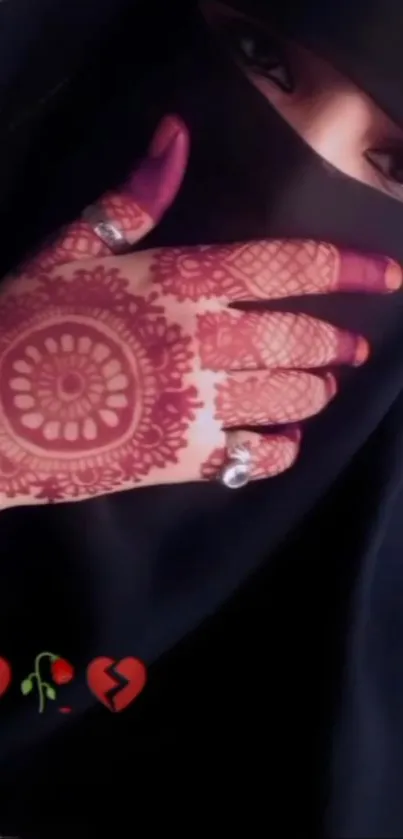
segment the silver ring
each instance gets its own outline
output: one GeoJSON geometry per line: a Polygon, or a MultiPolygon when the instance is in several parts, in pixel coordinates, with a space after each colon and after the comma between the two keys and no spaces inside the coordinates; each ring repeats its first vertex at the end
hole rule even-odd
{"type": "Polygon", "coordinates": [[[107,217],[100,206],[95,204],[88,207],[83,212],[82,217],[93,229],[94,232],[100,239],[114,254],[119,255],[129,252],[132,246],[127,240],[121,228],[117,222],[112,220],[107,217]]]}
{"type": "Polygon", "coordinates": [[[236,446],[231,450],[228,462],[224,466],[221,471],[219,477],[219,481],[225,486],[230,489],[238,489],[244,487],[250,481],[251,473],[252,457],[248,448],[241,444],[236,446]]]}

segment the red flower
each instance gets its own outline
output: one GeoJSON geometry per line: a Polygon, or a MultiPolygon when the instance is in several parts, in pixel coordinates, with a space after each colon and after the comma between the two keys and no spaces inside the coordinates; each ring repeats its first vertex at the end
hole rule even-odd
{"type": "Polygon", "coordinates": [[[58,658],[51,662],[51,668],[52,678],[55,683],[60,685],[65,684],[72,680],[74,676],[74,668],[66,659],[58,658]]]}

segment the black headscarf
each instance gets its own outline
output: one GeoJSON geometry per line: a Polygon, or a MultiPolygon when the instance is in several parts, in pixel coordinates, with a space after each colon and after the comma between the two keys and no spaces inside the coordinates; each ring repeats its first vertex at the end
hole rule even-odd
{"type": "MultiPolygon", "coordinates": [[[[151,488],[73,505],[10,510],[0,514],[1,653],[13,663],[15,689],[1,699],[0,768],[8,789],[0,810],[1,831],[21,834],[23,825],[51,823],[56,836],[64,823],[82,834],[103,814],[89,803],[89,791],[106,786],[106,800],[116,819],[130,797],[141,802],[146,788],[158,804],[161,790],[173,776],[179,808],[185,796],[192,815],[208,808],[214,774],[219,773],[220,791],[234,766],[243,798],[247,782],[267,781],[258,812],[275,835],[351,837],[403,836],[403,769],[400,658],[403,647],[400,478],[403,466],[403,305],[400,297],[304,300],[304,308],[369,335],[374,351],[372,362],[347,379],[330,409],[308,424],[301,458],[291,473],[230,495],[216,485],[151,488]],[[139,655],[150,668],[150,685],[142,697],[118,719],[96,704],[85,685],[84,666],[96,655],[139,655]],[[73,661],[78,678],[63,694],[75,712],[63,717],[56,706],[39,719],[35,708],[17,690],[36,653],[51,648],[73,661]],[[182,791],[183,779],[190,775],[197,806],[182,791]],[[389,520],[397,504],[398,528],[389,520]]],[[[145,245],[224,241],[277,235],[314,237],[403,258],[403,206],[332,170],[288,127],[222,52],[193,3],[152,4],[84,0],[78,7],[53,0],[41,14],[27,3],[20,51],[15,37],[14,74],[3,77],[7,119],[1,126],[1,266],[8,269],[104,190],[118,183],[143,153],[157,120],[168,111],[178,111],[191,128],[191,166],[177,202],[145,245]],[[45,51],[57,31],[70,24],[62,50],[45,51]]],[[[391,33],[398,43],[399,9],[370,1],[350,34],[342,20],[352,22],[353,6],[327,30],[348,40],[334,43],[334,62],[348,73],[347,56],[356,63],[350,74],[393,115],[393,84],[399,88],[402,76],[383,77],[391,33]],[[367,64],[392,101],[381,101],[364,71],[367,64]],[[369,49],[354,47],[354,32],[369,49]]],[[[298,7],[290,17],[302,40],[314,35],[317,47],[330,57],[322,25],[344,12],[341,0],[328,5],[298,7]]],[[[11,43],[17,23],[16,1],[0,5],[11,43]]]]}
{"type": "MultiPolygon", "coordinates": [[[[20,43],[13,43],[12,60],[4,79],[4,108],[0,131],[0,217],[7,244],[0,257],[5,270],[61,223],[74,216],[86,202],[123,177],[145,149],[151,131],[164,111],[179,109],[192,130],[192,155],[185,185],[173,209],[150,243],[230,240],[271,235],[313,237],[360,249],[386,253],[403,261],[400,204],[334,170],[306,146],[218,50],[192,0],[178,0],[169,4],[118,1],[117,5],[84,3],[79,12],[65,3],[45,4],[39,15],[18,2],[0,6],[0,24],[14,32],[16,11],[29,21],[20,43]],[[189,220],[189,200],[194,208],[189,220]],[[54,193],[60,195],[55,209],[54,193]]],[[[263,19],[268,14],[281,30],[323,54],[344,71],[384,109],[403,124],[400,33],[403,29],[402,11],[397,0],[351,4],[306,0],[302,3],[265,0],[238,0],[238,5],[263,19]]]]}

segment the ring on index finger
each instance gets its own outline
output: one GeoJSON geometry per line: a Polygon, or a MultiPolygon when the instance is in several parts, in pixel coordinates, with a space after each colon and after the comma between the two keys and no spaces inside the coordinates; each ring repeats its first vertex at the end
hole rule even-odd
{"type": "Polygon", "coordinates": [[[108,218],[103,209],[98,204],[93,204],[86,208],[83,213],[82,217],[92,228],[94,232],[103,243],[110,249],[113,254],[119,255],[127,253],[131,250],[132,246],[126,238],[121,227],[115,220],[108,218]]]}

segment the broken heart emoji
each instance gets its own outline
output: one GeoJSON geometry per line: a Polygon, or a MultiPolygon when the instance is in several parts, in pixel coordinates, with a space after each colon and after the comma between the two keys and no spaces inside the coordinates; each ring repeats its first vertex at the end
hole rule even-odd
{"type": "Polygon", "coordinates": [[[132,657],[126,657],[120,660],[102,656],[95,659],[88,665],[86,673],[88,686],[92,692],[110,711],[118,712],[126,708],[141,692],[145,686],[147,675],[145,665],[139,659],[132,657]]]}
{"type": "Polygon", "coordinates": [[[12,676],[11,671],[10,665],[7,660],[0,656],[0,696],[6,693],[10,685],[12,676]]]}

